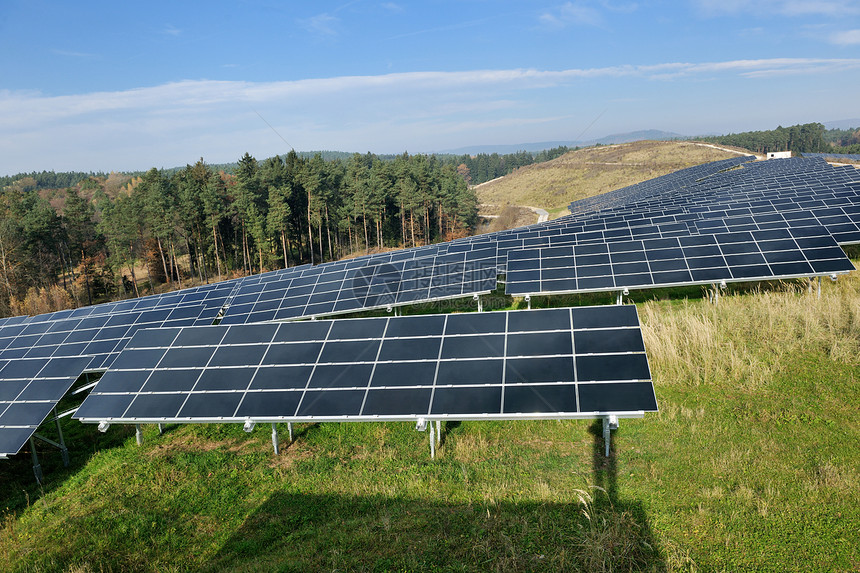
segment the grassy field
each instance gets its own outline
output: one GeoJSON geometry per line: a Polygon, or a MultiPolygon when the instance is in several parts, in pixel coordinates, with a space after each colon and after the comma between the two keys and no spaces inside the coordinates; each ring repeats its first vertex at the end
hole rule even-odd
{"type": "Polygon", "coordinates": [[[778,284],[765,290],[736,288],[713,305],[694,288],[685,297],[636,294],[660,409],[640,420],[623,420],[613,437],[611,457],[605,459],[599,423],[584,421],[448,423],[436,461],[429,458],[428,436],[408,424],[341,424],[297,425],[296,440],[277,457],[272,451],[267,427],[246,435],[238,426],[175,426],[162,435],[147,425],[144,446],[136,446],[132,428],[114,426],[105,434],[66,418],[64,429],[72,451],[72,467],[63,470],[58,453],[42,452],[47,485],[36,487],[26,454],[0,464],[0,571],[628,571],[858,571],[860,557],[860,276],[825,282],[821,300],[799,283],[778,284]]]}
{"type": "Polygon", "coordinates": [[[613,190],[663,175],[684,168],[712,161],[734,157],[738,154],[685,142],[668,142],[644,141],[628,144],[587,148],[571,152],[548,162],[523,167],[506,177],[480,185],[475,188],[480,203],[495,205],[507,204],[539,207],[549,210],[552,218],[567,213],[566,207],[572,201],[613,190]]]}
{"type": "MultiPolygon", "coordinates": [[[[297,424],[295,440],[275,456],[266,426],[248,434],[236,425],[171,426],[163,435],[146,425],[143,446],[136,446],[133,428],[113,425],[106,434],[66,418],[62,427],[73,458],[65,470],[56,451],[39,449],[47,483],[35,484],[27,451],[0,465],[0,571],[54,572],[160,571],[858,571],[860,560],[860,275],[825,282],[820,300],[800,282],[731,286],[715,306],[700,287],[632,293],[641,318],[660,411],[639,420],[624,420],[613,435],[611,456],[604,458],[601,425],[592,421],[448,422],[436,460],[430,460],[428,437],[409,424],[297,424]]],[[[522,169],[505,180],[478,188],[483,202],[503,205],[487,193],[512,194],[507,203],[563,210],[574,194],[615,188],[693,164],[730,156],[712,149],[664,143],[642,143],[573,153],[546,164],[522,169]],[[568,184],[564,199],[554,194],[568,184]]],[[[615,293],[534,299],[533,306],[611,303],[615,293]]],[[[485,299],[485,308],[521,308],[524,302],[497,295],[485,299]]],[[[434,305],[424,305],[413,312],[432,312],[434,305]]]]}

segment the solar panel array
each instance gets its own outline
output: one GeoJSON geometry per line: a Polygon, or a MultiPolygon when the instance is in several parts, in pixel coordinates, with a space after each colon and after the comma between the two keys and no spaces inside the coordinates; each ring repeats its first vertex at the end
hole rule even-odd
{"type": "Polygon", "coordinates": [[[356,319],[220,327],[174,328],[139,331],[74,416],[86,422],[233,422],[380,420],[522,418],[592,417],[604,412],[656,411],[656,401],[635,306],[614,306],[356,319]]]}
{"type": "Polygon", "coordinates": [[[803,157],[810,157],[814,158],[816,157],[826,159],[860,161],[860,154],[853,154],[831,153],[802,153],[803,157]]]}
{"type": "MultiPolygon", "coordinates": [[[[750,163],[751,157],[740,157],[687,169],[570,205],[571,215],[540,224],[443,243],[312,266],[305,265],[176,292],[38,316],[0,318],[0,443],[14,444],[32,433],[57,401],[32,398],[70,384],[82,371],[107,371],[105,383],[112,383],[118,362],[136,335],[154,328],[192,332],[220,321],[220,326],[201,330],[219,332],[267,321],[313,318],[485,293],[496,288],[496,273],[506,273],[508,293],[529,294],[644,287],[841,273],[854,269],[836,246],[860,242],[860,172],[851,166],[833,167],[820,158],[800,158],[750,163]],[[30,370],[9,366],[21,362],[30,370]]],[[[398,389],[379,385],[370,378],[366,396],[398,389]]],[[[202,366],[201,383],[215,376],[208,364],[202,366]]],[[[299,388],[277,389],[294,399],[299,388]]],[[[316,364],[322,371],[333,371],[334,363],[316,364]]],[[[365,416],[369,411],[351,409],[347,415],[365,416]]],[[[101,382],[93,396],[122,394],[101,391],[101,382]]],[[[495,415],[508,415],[504,400],[495,415]]],[[[258,340],[270,350],[278,344],[258,340]]],[[[156,365],[156,372],[175,372],[156,365]]],[[[416,369],[418,361],[403,361],[416,369]]],[[[238,387],[220,393],[240,393],[238,387]]],[[[188,398],[198,390],[185,389],[188,398]]],[[[432,386],[418,385],[423,393],[432,386]]],[[[151,391],[157,396],[171,391],[151,391]]]]}
{"type": "Polygon", "coordinates": [[[635,289],[728,282],[769,280],[802,276],[817,276],[848,272],[855,269],[834,239],[822,226],[739,232],[709,235],[695,235],[661,239],[539,248],[510,252],[509,256],[506,292],[515,295],[604,291],[604,290],[635,289]]]}
{"type": "Polygon", "coordinates": [[[272,320],[285,320],[339,314],[461,297],[490,292],[496,288],[496,250],[493,246],[480,249],[445,254],[429,252],[428,248],[417,252],[423,256],[408,258],[389,256],[362,260],[331,263],[284,274],[277,280],[256,282],[249,281],[240,285],[223,319],[221,324],[241,324],[272,320]]]}
{"type": "Polygon", "coordinates": [[[212,324],[232,287],[220,283],[183,292],[183,296],[156,296],[30,317],[16,317],[0,324],[0,436],[0,457],[14,456],[84,371],[103,371],[109,367],[138,329],[174,326],[212,324]]]}

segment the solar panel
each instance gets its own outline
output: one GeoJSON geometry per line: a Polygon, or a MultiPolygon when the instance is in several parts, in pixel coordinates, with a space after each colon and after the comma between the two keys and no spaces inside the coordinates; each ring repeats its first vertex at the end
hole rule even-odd
{"type": "Polygon", "coordinates": [[[110,313],[98,312],[76,317],[67,312],[53,313],[51,317],[66,316],[47,321],[47,315],[31,317],[29,321],[0,325],[0,413],[0,457],[15,454],[83,372],[104,370],[111,364],[134,334],[140,329],[173,326],[212,324],[221,306],[210,299],[169,307],[156,306],[145,310],[120,312],[115,309],[110,313]]]}
{"type": "Polygon", "coordinates": [[[612,412],[634,416],[657,408],[636,310],[632,305],[396,317],[150,330],[138,332],[74,415],[83,422],[180,422],[309,421],[449,419],[577,418],[612,412]]]}
{"type": "Polygon", "coordinates": [[[32,435],[88,365],[93,357],[80,356],[60,358],[19,358],[12,360],[0,360],[0,458],[16,454],[32,435]]]}
{"type": "Polygon", "coordinates": [[[799,228],[750,231],[649,240],[553,247],[509,252],[505,292],[512,295],[606,291],[626,288],[637,289],[736,281],[754,281],[839,274],[854,270],[853,265],[829,233],[823,227],[799,227],[799,228]]]}
{"type": "Polygon", "coordinates": [[[462,297],[491,292],[496,287],[496,248],[494,247],[396,260],[391,254],[383,258],[368,258],[360,262],[344,261],[310,267],[267,282],[243,285],[233,299],[221,322],[225,325],[304,318],[347,313],[462,297]]]}

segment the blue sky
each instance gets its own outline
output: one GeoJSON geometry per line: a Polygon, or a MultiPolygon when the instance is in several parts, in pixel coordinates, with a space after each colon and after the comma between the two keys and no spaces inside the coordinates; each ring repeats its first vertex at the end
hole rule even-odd
{"type": "Polygon", "coordinates": [[[695,0],[687,2],[607,0],[544,1],[466,0],[314,2],[241,1],[219,2],[1,0],[0,9],[0,175],[39,170],[134,170],[185,165],[202,157],[209,163],[236,161],[246,151],[260,159],[290,150],[335,150],[384,153],[427,152],[476,145],[583,139],[643,129],[659,129],[683,134],[724,133],[860,117],[860,0],[695,0]]]}

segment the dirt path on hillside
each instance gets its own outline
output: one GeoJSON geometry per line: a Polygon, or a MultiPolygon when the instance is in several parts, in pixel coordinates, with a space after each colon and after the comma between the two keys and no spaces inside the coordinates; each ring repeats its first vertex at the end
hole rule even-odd
{"type": "MultiPolygon", "coordinates": [[[[530,206],[520,205],[512,205],[510,206],[530,210],[538,216],[537,224],[548,221],[549,215],[548,211],[544,209],[530,206]]],[[[479,212],[481,207],[501,207],[501,205],[491,204],[478,204],[479,212]]],[[[493,218],[498,218],[498,215],[480,215],[480,216],[488,219],[493,218]]]]}
{"type": "MultiPolygon", "coordinates": [[[[698,146],[711,148],[740,155],[749,155],[751,152],[740,151],[716,145],[712,144],[695,142],[679,142],[677,143],[688,145],[694,145],[698,146]]],[[[765,156],[754,154],[757,160],[763,160],[765,156]]]]}

